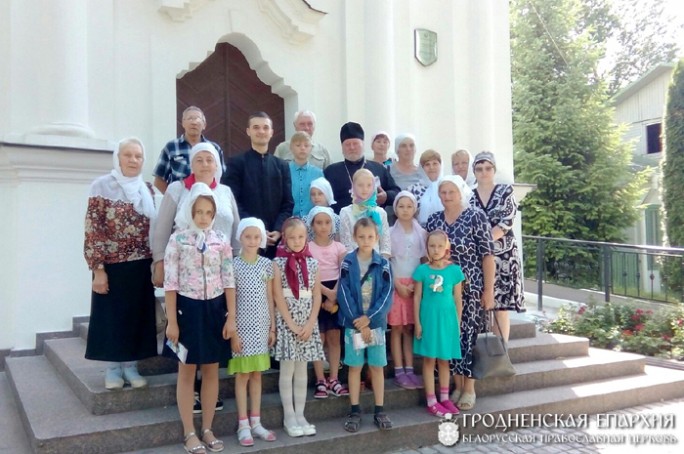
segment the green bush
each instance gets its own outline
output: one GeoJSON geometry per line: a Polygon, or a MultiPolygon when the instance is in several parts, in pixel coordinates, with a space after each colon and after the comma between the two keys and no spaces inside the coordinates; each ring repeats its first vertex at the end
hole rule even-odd
{"type": "Polygon", "coordinates": [[[582,306],[577,310],[569,306],[562,307],[559,311],[556,319],[546,324],[543,329],[546,332],[581,336],[589,339],[592,346],[667,358],[684,359],[684,307],[665,307],[656,311],[643,309],[632,305],[600,304],[593,303],[582,306]]]}

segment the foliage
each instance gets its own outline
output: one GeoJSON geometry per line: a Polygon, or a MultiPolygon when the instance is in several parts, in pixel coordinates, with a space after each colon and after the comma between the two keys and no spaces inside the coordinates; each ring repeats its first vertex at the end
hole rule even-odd
{"type": "Polygon", "coordinates": [[[544,327],[545,332],[575,335],[589,338],[591,345],[595,347],[627,351],[650,356],[657,356],[667,358],[684,359],[684,307],[665,307],[656,311],[643,309],[632,305],[597,304],[593,303],[587,306],[583,305],[577,310],[565,305],[559,310],[557,318],[544,327]]]}
{"type": "MultiPolygon", "coordinates": [[[[663,219],[666,245],[677,247],[684,247],[684,199],[682,195],[684,191],[684,59],[681,59],[676,66],[668,93],[664,123],[664,141],[665,145],[662,162],[662,193],[663,219]]],[[[681,258],[665,260],[664,273],[669,289],[682,292],[682,267],[681,258]]]]}
{"type": "MultiPolygon", "coordinates": [[[[603,77],[608,81],[609,93],[614,94],[642,76],[659,63],[672,61],[676,58],[678,49],[675,37],[684,25],[678,22],[667,10],[664,0],[614,0],[611,10],[596,8],[592,18],[596,22],[598,30],[609,28],[611,32],[603,34],[610,50],[605,60],[606,73],[603,77]]],[[[594,3],[605,4],[607,0],[582,0],[586,3],[594,3]]]]}
{"type": "MultiPolygon", "coordinates": [[[[523,234],[600,241],[617,242],[623,240],[623,226],[632,224],[637,218],[636,204],[647,176],[644,171],[633,175],[630,170],[631,154],[629,147],[620,140],[621,131],[613,124],[612,111],[604,82],[596,77],[598,61],[605,54],[600,38],[607,33],[608,25],[600,29],[589,15],[581,0],[512,0],[511,5],[511,19],[513,130],[516,179],[536,184],[537,188],[522,201],[523,234]]],[[[580,267],[589,269],[596,257],[576,255],[569,259],[580,267]]],[[[544,266],[552,273],[558,258],[551,257],[544,266]]],[[[561,255],[566,261],[569,255],[561,255]]]]}

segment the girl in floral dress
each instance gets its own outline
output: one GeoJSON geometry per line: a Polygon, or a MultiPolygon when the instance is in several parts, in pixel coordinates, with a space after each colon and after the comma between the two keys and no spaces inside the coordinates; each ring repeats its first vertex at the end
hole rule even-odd
{"type": "Polygon", "coordinates": [[[216,204],[213,191],[206,184],[199,182],[193,185],[182,209],[189,228],[172,234],[164,258],[164,284],[168,323],[166,331],[167,342],[162,355],[178,359],[177,400],[184,431],[184,447],[188,453],[216,452],[224,450],[223,442],[215,437],[211,429],[215,412],[215,405],[218,395],[218,363],[229,360],[230,352],[228,343],[224,341],[236,333],[225,315],[235,313],[235,286],[231,245],[223,233],[211,229],[216,212],[216,204]],[[200,437],[195,433],[193,418],[194,393],[193,386],[197,367],[201,368],[203,383],[201,390],[202,426],[200,437]],[[187,357],[183,357],[181,345],[186,348],[187,357]]]}

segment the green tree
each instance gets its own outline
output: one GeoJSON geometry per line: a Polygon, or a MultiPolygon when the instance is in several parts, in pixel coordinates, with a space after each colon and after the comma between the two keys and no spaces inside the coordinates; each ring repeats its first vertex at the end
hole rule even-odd
{"type": "MultiPolygon", "coordinates": [[[[597,10],[598,21],[605,20],[606,14],[617,20],[613,25],[611,33],[606,34],[609,51],[603,64],[607,71],[605,75],[609,86],[609,93],[613,94],[639,78],[659,63],[672,61],[677,57],[678,47],[676,41],[677,33],[681,31],[684,25],[675,19],[665,6],[664,0],[614,0],[611,13],[601,10],[597,10]]],[[[582,0],[589,3],[597,2],[602,3],[607,0],[582,0]]]]}
{"type": "MultiPolygon", "coordinates": [[[[624,227],[631,225],[637,218],[636,204],[646,176],[644,172],[633,174],[630,169],[631,155],[629,147],[620,141],[621,130],[614,124],[605,83],[596,76],[598,62],[604,54],[604,44],[598,39],[599,31],[588,18],[583,0],[511,0],[511,17],[513,133],[517,180],[536,184],[537,188],[521,203],[524,234],[599,241],[622,241],[624,227]]],[[[596,264],[596,257],[556,249],[548,254],[547,269],[553,272],[561,260],[590,270],[596,264]]]]}
{"type": "MultiPolygon", "coordinates": [[[[684,247],[684,183],[684,59],[680,59],[673,73],[672,82],[668,90],[664,124],[664,141],[665,147],[661,163],[662,175],[662,201],[664,230],[666,237],[666,244],[675,247],[684,247]]],[[[682,267],[681,260],[666,261],[665,273],[669,289],[682,291],[682,267]]]]}

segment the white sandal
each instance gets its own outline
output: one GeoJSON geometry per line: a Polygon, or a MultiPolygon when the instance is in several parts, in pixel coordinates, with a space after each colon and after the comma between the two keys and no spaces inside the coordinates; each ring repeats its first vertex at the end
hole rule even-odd
{"type": "Polygon", "coordinates": [[[271,442],[276,440],[276,435],[274,432],[263,427],[264,426],[260,423],[252,426],[251,429],[254,435],[265,441],[271,442]]]}
{"type": "Polygon", "coordinates": [[[249,447],[254,446],[254,440],[252,436],[251,429],[249,425],[244,426],[239,426],[237,431],[237,435],[238,439],[240,445],[244,447],[249,447]]]}

